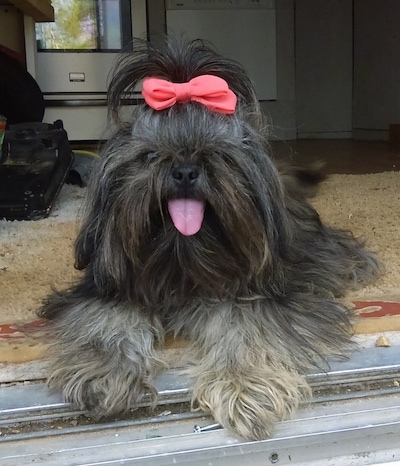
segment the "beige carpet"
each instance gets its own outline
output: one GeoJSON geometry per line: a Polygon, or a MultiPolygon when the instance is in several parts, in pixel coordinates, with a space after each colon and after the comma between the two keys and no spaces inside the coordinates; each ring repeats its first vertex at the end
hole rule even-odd
{"type": "Polygon", "coordinates": [[[64,185],[48,218],[35,221],[12,221],[0,220],[0,323],[16,323],[34,320],[41,302],[51,290],[51,286],[61,288],[78,276],[78,272],[73,268],[73,254],[72,249],[77,230],[77,217],[84,196],[85,190],[76,186],[64,185]]]}
{"type": "MultiPolygon", "coordinates": [[[[59,288],[65,286],[78,276],[78,272],[73,269],[72,245],[77,231],[77,215],[85,190],[81,188],[65,185],[62,190],[55,206],[49,218],[36,221],[0,221],[0,324],[21,323],[34,320],[42,299],[48,294],[52,285],[59,288]]],[[[368,247],[377,252],[383,260],[386,270],[385,274],[376,284],[360,291],[350,298],[364,300],[389,300],[400,301],[400,172],[386,172],[386,173],[366,175],[334,175],[321,185],[319,194],[313,201],[325,222],[338,227],[352,230],[356,236],[362,237],[366,240],[368,247]]]]}

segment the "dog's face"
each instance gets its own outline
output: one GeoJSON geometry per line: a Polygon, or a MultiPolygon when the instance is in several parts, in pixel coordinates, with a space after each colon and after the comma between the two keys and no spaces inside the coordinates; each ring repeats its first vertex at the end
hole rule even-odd
{"type": "Polygon", "coordinates": [[[97,266],[98,283],[109,286],[111,282],[117,290],[124,288],[130,297],[147,303],[184,300],[194,293],[213,298],[219,298],[244,292],[244,288],[271,281],[277,271],[275,261],[281,243],[285,241],[282,187],[274,165],[268,156],[264,139],[242,103],[232,116],[213,112],[198,102],[185,102],[157,112],[144,103],[134,110],[131,127],[118,133],[109,145],[97,170],[93,175],[92,192],[92,215],[78,242],[78,267],[83,268],[90,264],[97,266]],[[105,269],[109,276],[103,277],[105,269]]]}

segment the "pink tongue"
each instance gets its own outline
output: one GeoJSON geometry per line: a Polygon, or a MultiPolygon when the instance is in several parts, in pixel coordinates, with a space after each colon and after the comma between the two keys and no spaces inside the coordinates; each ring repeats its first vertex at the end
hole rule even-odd
{"type": "Polygon", "coordinates": [[[168,204],[169,213],[176,228],[182,235],[188,236],[196,234],[200,229],[203,221],[205,205],[204,202],[191,199],[177,199],[175,200],[170,200],[168,204]]]}

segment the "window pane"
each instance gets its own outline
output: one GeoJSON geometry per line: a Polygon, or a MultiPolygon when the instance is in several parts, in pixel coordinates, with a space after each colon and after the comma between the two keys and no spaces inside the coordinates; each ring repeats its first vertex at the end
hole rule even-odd
{"type": "Polygon", "coordinates": [[[120,6],[119,0],[98,0],[99,20],[99,25],[101,41],[101,49],[119,49],[122,47],[121,38],[120,6]]]}
{"type": "Polygon", "coordinates": [[[120,4],[120,0],[53,0],[53,5],[55,13],[55,22],[41,23],[36,23],[36,36],[38,44],[38,50],[121,50],[120,4]]]}

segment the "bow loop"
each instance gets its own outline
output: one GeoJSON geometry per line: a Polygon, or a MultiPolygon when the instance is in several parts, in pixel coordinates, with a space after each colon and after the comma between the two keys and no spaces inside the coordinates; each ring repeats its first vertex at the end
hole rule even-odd
{"type": "Polygon", "coordinates": [[[143,87],[142,94],[147,104],[155,110],[162,110],[170,107],[179,102],[195,101],[201,103],[211,110],[219,113],[230,114],[234,113],[236,106],[237,98],[224,79],[213,75],[201,75],[185,83],[175,83],[165,80],[157,78],[146,78],[143,83],[143,87]]]}

